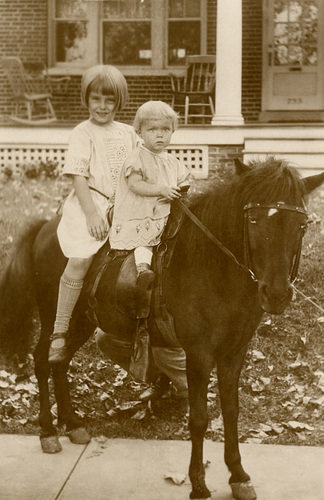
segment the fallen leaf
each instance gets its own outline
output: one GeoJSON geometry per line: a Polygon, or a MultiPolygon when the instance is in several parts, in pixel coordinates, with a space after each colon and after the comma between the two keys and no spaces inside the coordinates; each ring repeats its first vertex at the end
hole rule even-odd
{"type": "Polygon", "coordinates": [[[146,417],[147,411],[147,409],[145,408],[136,412],[131,418],[135,420],[142,420],[146,417]]]}
{"type": "Polygon", "coordinates": [[[168,472],[164,474],[164,479],[169,479],[173,481],[176,485],[180,485],[185,482],[186,478],[186,474],[179,472],[168,472]]]}
{"type": "Polygon", "coordinates": [[[266,359],[262,352],[257,350],[252,350],[252,357],[254,361],[259,361],[265,359],[266,359]]]}
{"type": "Polygon", "coordinates": [[[118,409],[121,411],[126,411],[133,408],[138,405],[143,403],[140,401],[131,401],[122,403],[121,404],[116,406],[116,409],[118,409]]]}
{"type": "Polygon", "coordinates": [[[288,427],[298,432],[299,431],[306,429],[310,431],[314,431],[314,427],[312,427],[307,424],[301,423],[303,422],[293,421],[289,421],[288,423],[288,427]]]}

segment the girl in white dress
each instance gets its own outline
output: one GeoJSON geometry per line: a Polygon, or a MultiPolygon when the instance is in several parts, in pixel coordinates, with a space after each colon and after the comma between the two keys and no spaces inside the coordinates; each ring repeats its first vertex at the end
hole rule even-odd
{"type": "Polygon", "coordinates": [[[79,297],[85,276],[96,253],[108,239],[107,213],[113,205],[118,176],[127,155],[138,144],[138,138],[132,126],[113,121],[115,113],[125,106],[128,96],[127,83],[122,74],[114,66],[98,65],[87,70],[83,76],[81,84],[81,96],[83,104],[89,109],[90,118],[76,126],[71,135],[63,173],[73,177],[73,189],[64,204],[62,218],[58,227],[57,234],[61,248],[68,261],[60,281],[56,318],[49,355],[49,363],[55,363],[65,361],[67,357],[66,336],[74,307],[79,297]]]}

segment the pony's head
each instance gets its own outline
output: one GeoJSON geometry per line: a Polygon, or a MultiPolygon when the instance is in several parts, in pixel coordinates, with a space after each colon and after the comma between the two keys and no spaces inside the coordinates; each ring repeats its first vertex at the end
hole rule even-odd
{"type": "Polygon", "coordinates": [[[300,257],[302,240],[307,224],[307,216],[305,210],[305,200],[308,194],[324,181],[324,173],[319,175],[301,179],[298,173],[284,161],[270,157],[265,161],[245,165],[236,160],[236,169],[240,178],[236,183],[236,195],[244,215],[243,231],[244,237],[245,263],[253,273],[258,284],[258,290],[260,305],[264,311],[274,314],[281,314],[289,303],[292,297],[292,283],[296,276],[300,257]]]}

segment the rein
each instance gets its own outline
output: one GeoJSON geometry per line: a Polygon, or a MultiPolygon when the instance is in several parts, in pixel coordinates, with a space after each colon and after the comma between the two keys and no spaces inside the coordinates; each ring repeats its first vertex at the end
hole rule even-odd
{"type": "Polygon", "coordinates": [[[192,212],[181,200],[177,200],[177,202],[183,211],[205,235],[225,253],[232,260],[245,272],[248,273],[254,282],[258,282],[252,270],[243,264],[239,262],[233,253],[224,245],[215,236],[192,212]]]}

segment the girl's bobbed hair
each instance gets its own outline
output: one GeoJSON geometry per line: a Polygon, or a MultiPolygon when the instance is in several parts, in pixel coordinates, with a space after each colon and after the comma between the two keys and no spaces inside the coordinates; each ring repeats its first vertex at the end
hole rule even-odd
{"type": "Polygon", "coordinates": [[[177,129],[179,117],[177,113],[172,109],[170,105],[162,101],[154,101],[150,100],[152,101],[148,101],[139,107],[136,113],[134,121],[133,126],[136,132],[140,132],[142,127],[143,123],[147,120],[166,118],[170,119],[172,122],[172,127],[173,131],[177,129]]]}
{"type": "Polygon", "coordinates": [[[104,95],[114,95],[116,102],[116,111],[118,111],[124,107],[128,99],[128,89],[126,79],[118,69],[110,65],[98,65],[88,69],[84,74],[81,81],[81,99],[83,104],[88,108],[88,102],[90,91],[100,92],[104,95]]]}

